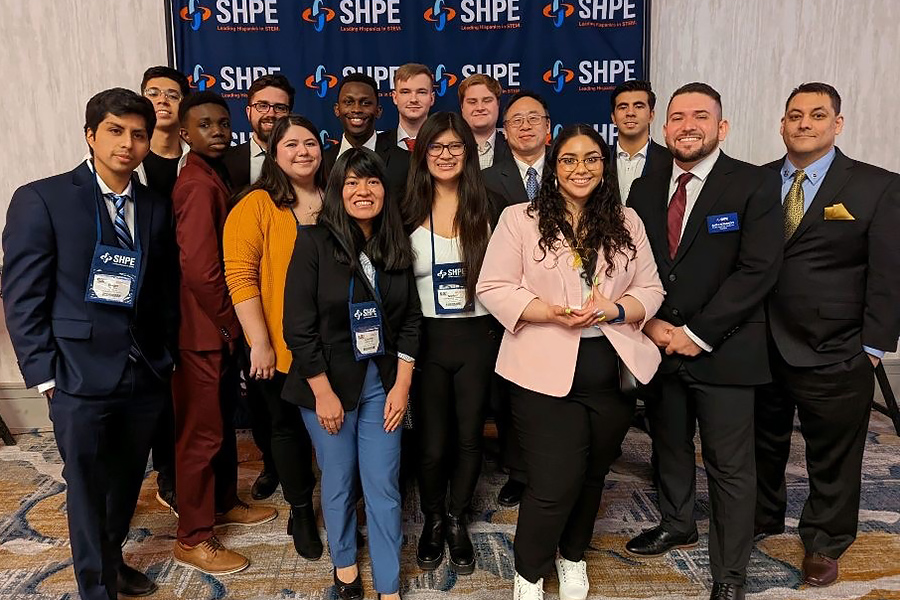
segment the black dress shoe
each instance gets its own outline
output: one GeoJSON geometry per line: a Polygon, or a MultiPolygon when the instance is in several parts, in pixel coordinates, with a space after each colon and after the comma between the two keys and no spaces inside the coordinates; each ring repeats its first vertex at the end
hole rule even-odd
{"type": "Polygon", "coordinates": [[[696,530],[687,535],[671,533],[659,526],[658,526],[651,529],[646,530],[628,542],[625,547],[627,553],[641,557],[651,557],[660,556],[675,548],[690,548],[696,546],[698,539],[698,534],[696,530]]]}
{"type": "Polygon", "coordinates": [[[333,570],[333,581],[340,600],[362,600],[364,596],[363,586],[360,573],[358,572],[357,576],[352,582],[348,583],[343,582],[339,579],[335,567],[333,570]]]}
{"type": "Polygon", "coordinates": [[[299,555],[308,560],[317,560],[323,555],[323,545],[320,537],[312,504],[308,504],[297,506],[292,505],[287,526],[287,533],[292,536],[295,549],[299,555]]]}
{"type": "Polygon", "coordinates": [[[754,526],[754,541],[759,541],[771,535],[778,535],[784,533],[785,529],[783,524],[779,526],[772,525],[766,526],[754,526]]]}
{"type": "Polygon", "coordinates": [[[139,597],[151,595],[157,591],[158,586],[143,573],[124,564],[119,569],[117,575],[117,589],[118,593],[124,596],[135,597],[139,597]]]}
{"type": "Polygon", "coordinates": [[[445,521],[445,535],[449,549],[450,561],[450,568],[458,575],[468,575],[474,572],[475,566],[474,550],[467,529],[464,517],[456,517],[448,514],[445,521]]]}
{"type": "Polygon", "coordinates": [[[502,487],[499,492],[497,500],[500,505],[506,507],[513,507],[518,506],[526,486],[524,483],[511,479],[509,479],[502,487]]]}
{"type": "Polygon", "coordinates": [[[263,470],[256,479],[251,488],[251,497],[255,500],[263,500],[269,498],[276,490],[279,484],[279,479],[276,473],[272,471],[263,470]]]}
{"type": "Polygon", "coordinates": [[[745,596],[744,586],[731,583],[723,583],[715,582],[711,591],[710,600],[744,600],[745,596]]]}
{"type": "Polygon", "coordinates": [[[430,514],[426,515],[422,533],[419,539],[416,556],[418,566],[425,571],[431,571],[437,568],[444,558],[444,549],[445,543],[444,522],[441,514],[430,514]]]}

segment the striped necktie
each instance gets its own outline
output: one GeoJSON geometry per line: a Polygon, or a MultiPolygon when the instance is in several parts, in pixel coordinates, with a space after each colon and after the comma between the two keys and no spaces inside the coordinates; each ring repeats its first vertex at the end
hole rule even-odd
{"type": "Polygon", "coordinates": [[[798,168],[793,175],[793,182],[788,192],[783,205],[784,215],[784,237],[786,241],[791,237],[798,227],[804,215],[804,195],[802,184],[806,177],[804,170],[798,168]]]}
{"type": "Polygon", "coordinates": [[[118,195],[111,193],[105,196],[114,203],[115,211],[114,228],[119,246],[125,249],[134,251],[134,243],[126,218],[126,204],[129,199],[128,195],[118,195]]]}

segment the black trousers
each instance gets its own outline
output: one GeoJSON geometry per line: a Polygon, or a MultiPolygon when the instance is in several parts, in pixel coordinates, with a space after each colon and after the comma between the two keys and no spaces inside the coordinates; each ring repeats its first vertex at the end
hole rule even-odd
{"type": "Polygon", "coordinates": [[[774,348],[772,355],[774,383],[758,390],[756,396],[756,432],[757,498],[755,519],[757,527],[780,527],[784,525],[786,502],[785,470],[789,455],[795,407],[798,413],[805,446],[810,489],[800,517],[799,534],[807,553],[820,553],[836,559],[854,542],[857,532],[861,485],[861,467],[874,391],[873,367],[865,351],[844,362],[826,366],[805,368],[791,367],[774,348]]]}
{"type": "Polygon", "coordinates": [[[250,361],[250,349],[246,341],[242,340],[243,349],[238,352],[240,359],[239,363],[240,373],[240,378],[243,383],[246,402],[249,410],[251,432],[255,444],[262,454],[263,472],[278,474],[272,448],[272,426],[273,418],[269,413],[269,402],[263,397],[264,393],[258,381],[249,377],[250,361]]]}
{"type": "Polygon", "coordinates": [[[289,403],[280,397],[286,378],[285,374],[276,372],[271,380],[260,380],[256,382],[261,398],[265,402],[270,421],[272,459],[280,479],[285,500],[292,505],[298,506],[311,503],[315,479],[312,468],[312,446],[310,438],[296,405],[289,403]]]}
{"type": "Polygon", "coordinates": [[[697,529],[694,518],[696,465],[694,435],[699,422],[703,462],[707,473],[711,514],[709,530],[709,551],[710,567],[714,581],[743,585],[753,542],[753,517],[756,481],[753,438],[754,416],[754,387],[711,385],[695,380],[682,366],[675,374],[658,374],[653,384],[659,395],[646,403],[654,451],[658,460],[659,507],[662,517],[661,526],[672,533],[687,534],[697,529]]]}
{"type": "Polygon", "coordinates": [[[514,547],[516,572],[533,584],[552,570],[557,551],[567,560],[580,561],[591,540],[594,524],[601,502],[605,478],[628,430],[634,409],[634,401],[620,394],[617,355],[606,338],[581,339],[572,390],[563,398],[545,395],[511,384],[510,391],[513,420],[526,465],[527,485],[520,504],[514,547]]]}
{"type": "Polygon", "coordinates": [[[493,378],[492,401],[492,409],[498,433],[498,437],[503,465],[509,473],[509,479],[522,483],[527,483],[526,468],[512,419],[512,413],[510,403],[510,383],[495,373],[493,378]]]}
{"type": "Polygon", "coordinates": [[[117,596],[116,574],[123,562],[121,547],[127,536],[145,472],[152,438],[168,395],[168,384],[161,381],[142,363],[129,362],[117,387],[110,395],[101,397],[83,397],[71,395],[57,388],[49,405],[57,446],[64,462],[63,475],[66,482],[67,519],[76,581],[82,600],[115,600],[117,596]]]}
{"type": "Polygon", "coordinates": [[[493,319],[488,316],[463,318],[424,318],[422,350],[416,364],[419,368],[419,393],[415,410],[417,436],[419,452],[418,463],[421,505],[424,514],[443,514],[447,511],[454,516],[460,516],[469,507],[481,468],[485,413],[490,397],[492,378],[499,345],[492,329],[493,319]],[[450,490],[447,503],[448,481],[450,490]]]}
{"type": "Polygon", "coordinates": [[[171,492],[175,490],[175,423],[173,402],[171,393],[168,393],[153,438],[151,447],[153,468],[157,473],[157,486],[160,492],[171,492]]]}

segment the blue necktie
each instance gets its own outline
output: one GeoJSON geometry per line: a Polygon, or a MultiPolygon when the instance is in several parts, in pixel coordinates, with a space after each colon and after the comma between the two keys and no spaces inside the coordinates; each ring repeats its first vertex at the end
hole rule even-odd
{"type": "MultiPolygon", "coordinates": [[[[119,246],[125,249],[134,251],[134,242],[127,223],[125,211],[126,204],[129,199],[128,195],[119,195],[111,193],[105,196],[114,203],[116,213],[113,225],[119,246]]],[[[132,342],[129,348],[129,358],[132,362],[136,362],[141,353],[137,346],[132,342]]]]}
{"type": "Polygon", "coordinates": [[[526,173],[526,191],[529,201],[533,200],[537,196],[538,190],[537,171],[533,167],[529,167],[526,173]]]}

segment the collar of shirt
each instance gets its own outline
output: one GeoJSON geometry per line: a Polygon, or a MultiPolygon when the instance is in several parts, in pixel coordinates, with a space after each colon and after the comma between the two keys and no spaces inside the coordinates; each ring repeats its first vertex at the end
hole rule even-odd
{"type": "MultiPolygon", "coordinates": [[[[828,153],[815,161],[803,169],[806,176],[805,183],[810,183],[814,189],[823,180],[833,161],[836,155],[836,151],[833,146],[828,153]]],[[[781,170],[782,181],[783,185],[793,178],[793,174],[798,170],[790,161],[788,158],[785,158],[784,164],[781,170]]]]}
{"type": "Polygon", "coordinates": [[[618,139],[616,142],[616,154],[617,158],[632,159],[638,157],[642,158],[646,158],[649,149],[650,141],[649,136],[648,139],[644,146],[632,156],[628,152],[621,150],[618,144],[618,139]]]}
{"type": "Polygon", "coordinates": [[[401,149],[408,150],[407,146],[405,142],[406,139],[416,139],[411,136],[398,124],[397,131],[397,144],[401,149]]]}
{"type": "Polygon", "coordinates": [[[250,154],[251,158],[259,157],[260,156],[264,156],[266,152],[257,142],[255,138],[255,134],[250,136],[250,154]]]}
{"type": "Polygon", "coordinates": [[[86,162],[91,172],[94,172],[101,192],[101,195],[105,197],[107,194],[122,195],[126,196],[130,199],[133,199],[133,185],[131,177],[125,189],[121,194],[116,194],[103,180],[99,175],[95,173],[93,163],[89,157],[86,162]]]}
{"type": "Polygon", "coordinates": [[[531,165],[529,165],[514,155],[514,159],[520,173],[523,183],[526,179],[528,169],[532,167],[537,171],[537,176],[539,183],[542,176],[545,162],[545,154],[542,152],[538,159],[531,165]]]}
{"type": "MultiPolygon", "coordinates": [[[[703,159],[688,171],[693,175],[695,179],[702,183],[708,176],[721,153],[721,149],[718,146],[712,153],[703,159]]],[[[688,172],[683,169],[673,162],[673,170],[670,182],[670,187],[675,186],[678,178],[682,174],[688,172]]]]}
{"type": "MultiPolygon", "coordinates": [[[[363,148],[364,147],[375,152],[377,137],[377,132],[373,132],[372,136],[363,144],[363,148]]],[[[342,135],[342,141],[339,150],[338,156],[342,155],[344,152],[354,147],[353,146],[346,137],[345,135],[342,135]]]]}
{"type": "Polygon", "coordinates": [[[477,145],[479,155],[483,155],[491,151],[494,147],[495,142],[497,133],[496,128],[489,138],[482,144],[477,145]]]}

